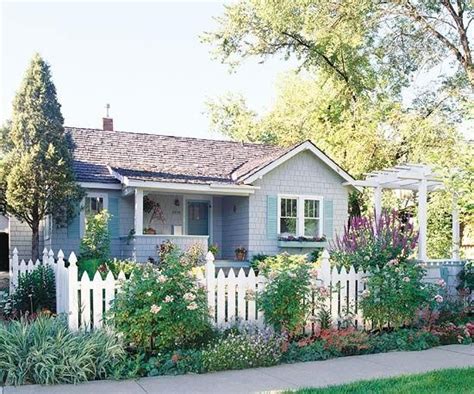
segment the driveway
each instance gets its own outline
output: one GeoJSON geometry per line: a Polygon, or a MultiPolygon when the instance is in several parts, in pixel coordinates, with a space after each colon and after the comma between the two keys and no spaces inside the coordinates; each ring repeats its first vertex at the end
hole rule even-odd
{"type": "Polygon", "coordinates": [[[355,381],[425,372],[439,369],[474,366],[474,345],[450,345],[417,352],[395,352],[370,355],[346,357],[323,361],[280,365],[274,367],[222,372],[199,375],[166,376],[123,381],[106,381],[90,382],[78,385],[37,386],[5,387],[2,394],[31,394],[35,393],[70,394],[101,394],[112,393],[117,394],[174,393],[246,393],[314,387],[346,383],[355,381]]]}

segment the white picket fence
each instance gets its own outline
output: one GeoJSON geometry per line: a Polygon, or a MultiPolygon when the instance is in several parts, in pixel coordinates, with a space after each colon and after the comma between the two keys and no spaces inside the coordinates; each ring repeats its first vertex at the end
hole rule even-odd
{"type": "MultiPolygon", "coordinates": [[[[92,281],[85,272],[79,280],[76,254],[72,253],[66,262],[62,251],[58,252],[55,259],[53,251],[44,250],[42,261],[18,261],[18,253],[15,248],[10,265],[10,286],[13,291],[20,274],[31,271],[41,264],[53,267],[56,279],[56,290],[57,312],[67,314],[70,328],[75,330],[81,328],[90,329],[102,326],[104,315],[108,310],[117,290],[126,278],[124,273],[120,272],[116,280],[110,271],[104,280],[97,271],[92,281]]],[[[263,324],[263,314],[258,307],[255,294],[264,289],[266,280],[263,275],[256,275],[253,269],[240,269],[237,274],[232,268],[226,276],[222,268],[216,273],[213,254],[209,252],[206,257],[205,273],[197,279],[207,288],[208,300],[211,317],[217,326],[239,322],[263,324]]],[[[356,325],[362,325],[362,316],[358,303],[360,295],[364,288],[364,273],[355,271],[353,267],[348,271],[330,267],[328,251],[323,251],[321,267],[317,270],[317,286],[326,287],[330,295],[325,306],[331,317],[333,324],[338,325],[345,316],[349,316],[356,325]]],[[[305,332],[312,331],[315,326],[314,319],[309,319],[305,332]]],[[[312,305],[312,316],[317,315],[316,305],[312,305]]]]}

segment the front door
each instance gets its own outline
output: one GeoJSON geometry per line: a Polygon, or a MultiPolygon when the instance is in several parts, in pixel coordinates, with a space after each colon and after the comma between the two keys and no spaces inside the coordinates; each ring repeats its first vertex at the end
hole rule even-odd
{"type": "Polygon", "coordinates": [[[209,235],[209,203],[201,201],[187,201],[187,235],[209,235]]]}

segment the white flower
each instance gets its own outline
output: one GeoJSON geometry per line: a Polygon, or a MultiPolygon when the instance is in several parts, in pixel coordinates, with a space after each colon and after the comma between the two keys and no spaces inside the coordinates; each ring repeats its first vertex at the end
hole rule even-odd
{"type": "Polygon", "coordinates": [[[408,283],[409,281],[410,283],[410,278],[405,276],[403,279],[403,281],[408,283]]]}
{"type": "Polygon", "coordinates": [[[169,295],[167,295],[164,300],[165,303],[173,302],[174,301],[174,297],[169,295]]]}
{"type": "Polygon", "coordinates": [[[160,312],[161,308],[161,306],[157,306],[156,304],[153,304],[150,309],[150,312],[154,314],[156,314],[160,312]]]}
{"type": "Polygon", "coordinates": [[[152,291],[148,291],[147,293],[146,291],[146,295],[149,297],[153,294],[152,291]]]}
{"type": "Polygon", "coordinates": [[[191,293],[185,293],[183,296],[184,300],[189,301],[194,301],[196,297],[195,294],[191,293]]]}
{"type": "Polygon", "coordinates": [[[436,295],[434,298],[434,300],[438,303],[442,303],[444,299],[443,298],[441,295],[436,295]]]}
{"type": "Polygon", "coordinates": [[[157,280],[159,283],[163,283],[166,282],[167,278],[165,275],[159,275],[157,280]]]}
{"type": "Polygon", "coordinates": [[[363,298],[365,298],[369,296],[370,294],[370,290],[366,289],[367,290],[362,291],[361,296],[363,298]]]}
{"type": "Polygon", "coordinates": [[[198,307],[197,303],[195,302],[191,302],[187,307],[188,310],[196,310],[198,307]]]}
{"type": "Polygon", "coordinates": [[[366,261],[369,261],[370,259],[370,255],[369,257],[368,255],[364,257],[365,262],[366,261]]]}
{"type": "Polygon", "coordinates": [[[296,274],[293,272],[289,272],[288,275],[290,278],[296,278],[296,274]]]}

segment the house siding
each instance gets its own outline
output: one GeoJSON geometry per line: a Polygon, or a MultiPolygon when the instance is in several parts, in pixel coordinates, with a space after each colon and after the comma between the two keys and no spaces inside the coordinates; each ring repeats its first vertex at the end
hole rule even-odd
{"type": "Polygon", "coordinates": [[[227,259],[233,259],[235,255],[234,251],[237,246],[242,246],[249,250],[249,197],[228,196],[222,197],[222,258],[227,259]]]}
{"type": "Polygon", "coordinates": [[[254,183],[259,189],[249,197],[249,215],[250,219],[249,234],[249,256],[259,253],[274,254],[284,251],[291,253],[307,253],[307,249],[290,249],[286,250],[278,247],[276,237],[272,238],[267,236],[267,202],[268,196],[278,196],[278,194],[313,195],[320,195],[325,199],[333,201],[333,234],[342,232],[348,216],[348,197],[349,189],[341,185],[344,180],[310,152],[301,152],[268,173],[254,183]]]}
{"type": "MultiPolygon", "coordinates": [[[[16,249],[17,247],[19,259],[23,259],[28,260],[33,256],[31,256],[32,244],[32,232],[28,224],[24,222],[21,222],[13,216],[9,218],[9,250],[11,254],[15,247],[16,249]]],[[[41,255],[42,251],[45,246],[43,238],[43,224],[41,221],[39,231],[39,250],[41,255]]]]}

